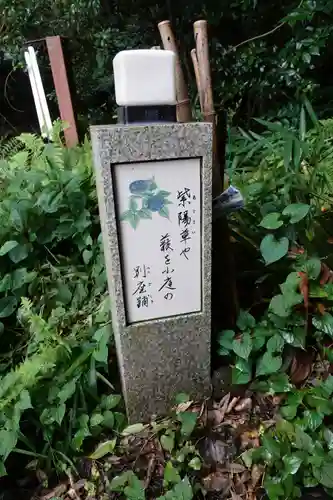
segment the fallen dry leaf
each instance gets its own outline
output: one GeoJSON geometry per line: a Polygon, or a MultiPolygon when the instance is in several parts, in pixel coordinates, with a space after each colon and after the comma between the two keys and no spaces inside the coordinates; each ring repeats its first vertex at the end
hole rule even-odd
{"type": "Polygon", "coordinates": [[[222,469],[223,472],[228,472],[232,474],[238,474],[242,473],[247,470],[246,469],[244,465],[236,463],[228,463],[225,468],[222,469]]]}
{"type": "Polygon", "coordinates": [[[256,464],[254,464],[251,471],[251,484],[253,489],[255,489],[257,486],[264,472],[264,467],[256,464]]]}
{"type": "Polygon", "coordinates": [[[230,413],[237,404],[240,398],[241,397],[234,397],[229,404],[226,411],[226,414],[230,413]]]}
{"type": "Polygon", "coordinates": [[[235,407],[235,411],[238,412],[246,410],[251,410],[252,408],[252,399],[250,398],[243,398],[235,407]]]}
{"type": "Polygon", "coordinates": [[[218,471],[212,473],[205,477],[202,481],[204,488],[208,491],[223,492],[224,496],[229,492],[231,485],[230,479],[227,474],[218,471]]]}
{"type": "Polygon", "coordinates": [[[298,350],[294,355],[292,361],[290,369],[290,373],[291,381],[295,384],[299,384],[303,382],[308,378],[310,374],[312,369],[313,355],[309,352],[298,350]]]}

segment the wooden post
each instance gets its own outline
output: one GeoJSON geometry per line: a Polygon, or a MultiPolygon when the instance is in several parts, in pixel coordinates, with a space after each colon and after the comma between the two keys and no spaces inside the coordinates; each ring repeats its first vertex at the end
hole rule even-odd
{"type": "Polygon", "coordinates": [[[172,51],[176,54],[176,85],[177,107],[177,122],[192,122],[192,116],[191,107],[187,87],[183,73],[176,43],[171,27],[170,21],[163,21],[158,24],[158,26],[164,49],[172,51]]]}
{"type": "Polygon", "coordinates": [[[52,36],[50,37],[46,37],[46,42],[53,78],[60,114],[61,120],[68,124],[68,128],[64,130],[64,134],[67,147],[72,147],[78,145],[78,137],[74,114],[70,92],[67,75],[65,63],[60,36],[52,36]]]}

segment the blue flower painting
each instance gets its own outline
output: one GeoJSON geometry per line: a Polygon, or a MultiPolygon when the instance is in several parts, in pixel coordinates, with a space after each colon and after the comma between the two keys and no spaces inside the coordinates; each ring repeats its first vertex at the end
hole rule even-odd
{"type": "Polygon", "coordinates": [[[133,229],[136,229],[141,219],[152,219],[154,213],[162,217],[169,219],[169,211],[167,205],[172,204],[172,203],[168,198],[171,194],[170,192],[159,189],[154,179],[154,178],[146,180],[135,180],[129,184],[129,189],[130,193],[128,210],[124,211],[121,215],[120,220],[129,222],[133,229]]]}

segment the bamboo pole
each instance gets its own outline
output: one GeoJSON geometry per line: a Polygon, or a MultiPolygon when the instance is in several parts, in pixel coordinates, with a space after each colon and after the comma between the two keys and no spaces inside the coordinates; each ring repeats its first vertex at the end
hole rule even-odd
{"type": "Polygon", "coordinates": [[[184,76],[174,35],[173,34],[170,21],[163,21],[158,24],[158,27],[162,41],[163,47],[165,50],[169,50],[175,53],[176,57],[176,87],[177,109],[177,118],[178,122],[188,122],[192,121],[192,116],[190,100],[189,100],[187,87],[184,76]]]}
{"type": "Polygon", "coordinates": [[[202,114],[203,112],[202,93],[201,85],[200,80],[200,73],[199,69],[198,60],[196,52],[196,49],[192,49],[191,52],[191,57],[193,65],[195,76],[196,83],[199,97],[200,107],[202,114]]]}
{"type": "MultiPolygon", "coordinates": [[[[235,268],[227,219],[222,217],[214,222],[212,229],[212,267],[213,271],[212,286],[212,318],[213,330],[217,332],[222,328],[226,328],[226,320],[230,328],[234,326],[239,309],[236,285],[235,268]]],[[[194,32],[199,80],[198,90],[201,94],[201,102],[204,120],[213,124],[213,161],[212,184],[213,198],[221,194],[223,190],[224,159],[224,148],[219,147],[222,137],[217,137],[217,127],[222,134],[221,123],[217,126],[213,98],[211,72],[209,59],[208,36],[207,23],[204,19],[194,23],[194,32]]],[[[193,69],[196,73],[196,63],[193,69]]]]}
{"type": "Polygon", "coordinates": [[[203,20],[199,20],[194,23],[194,34],[196,46],[196,53],[199,67],[201,96],[203,110],[204,120],[210,122],[215,122],[215,112],[214,108],[212,86],[210,65],[209,58],[208,38],[207,25],[207,21],[203,20]]]}

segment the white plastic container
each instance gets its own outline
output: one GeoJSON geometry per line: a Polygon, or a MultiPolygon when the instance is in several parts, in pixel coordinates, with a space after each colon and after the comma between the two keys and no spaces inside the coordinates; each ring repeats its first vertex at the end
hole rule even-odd
{"type": "Polygon", "coordinates": [[[115,57],[113,62],[116,102],[118,106],[141,106],[176,105],[175,70],[175,55],[172,51],[143,49],[141,50],[128,50],[119,52],[115,57]]]}

